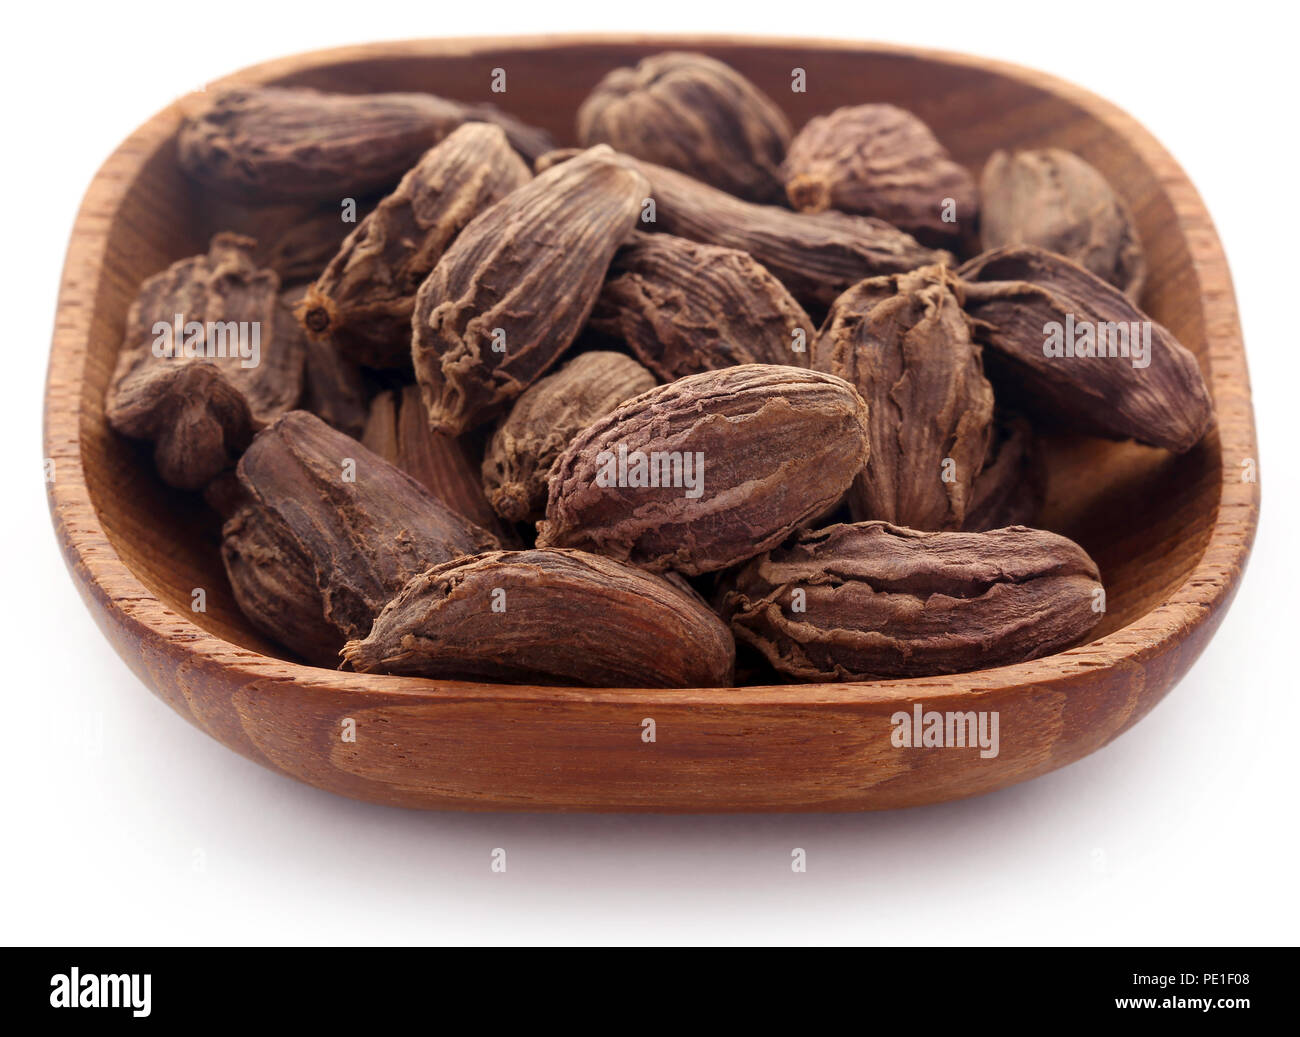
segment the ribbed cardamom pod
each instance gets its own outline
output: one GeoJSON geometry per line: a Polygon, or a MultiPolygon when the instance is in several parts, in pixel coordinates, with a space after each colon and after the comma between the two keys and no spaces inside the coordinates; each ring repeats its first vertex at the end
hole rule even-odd
{"type": "Polygon", "coordinates": [[[485,123],[470,123],[458,128],[421,158],[387,197],[355,229],[310,288],[298,314],[311,335],[331,335],[352,359],[374,368],[409,368],[411,361],[411,322],[416,292],[459,232],[477,215],[532,178],[531,172],[510,146],[501,128],[485,123]]]}
{"type": "Polygon", "coordinates": [[[455,240],[418,292],[413,322],[413,360],[433,429],[458,435],[493,418],[558,360],[584,325],[600,291],[612,255],[629,234],[649,188],[644,179],[602,145],[540,175],[476,217],[455,240]]]}
{"type": "Polygon", "coordinates": [[[365,640],[351,640],[343,652],[353,670],[453,679],[617,687],[716,687],[730,684],[734,663],[734,642],[725,624],[688,588],[614,560],[579,551],[531,550],[487,553],[437,566],[411,580],[380,614],[365,640]]]}
{"type": "Polygon", "coordinates": [[[1141,244],[1129,208],[1094,167],[1070,152],[1051,148],[1016,152],[997,151],[987,160],[980,182],[981,208],[981,237],[984,250],[1019,245],[1031,245],[1064,255],[1121,290],[1136,302],[1145,278],[1145,264],[1141,244]]]}
{"type": "Polygon", "coordinates": [[[984,462],[992,427],[994,393],[983,373],[980,348],[972,339],[969,321],[962,309],[961,285],[945,266],[930,266],[907,273],[864,280],[837,299],[815,344],[814,367],[845,379],[857,389],[869,407],[871,456],[848,494],[854,520],[877,519],[922,530],[960,529],[965,519],[973,483],[984,462]]]}
{"type": "Polygon", "coordinates": [[[412,577],[441,562],[498,546],[490,535],[444,506],[416,481],[358,443],[306,412],[293,410],[258,435],[236,469],[247,503],[223,527],[222,556],[238,605],[251,622],[312,663],[333,667],[345,640],[364,636],[380,611],[412,577]]]}
{"type": "Polygon", "coordinates": [[[414,478],[450,509],[492,533],[504,544],[513,538],[501,526],[485,495],[479,473],[481,453],[476,444],[465,439],[430,431],[418,387],[406,386],[400,389],[384,391],[373,398],[361,443],[414,478]]]}
{"type": "Polygon", "coordinates": [[[514,147],[531,162],[552,147],[549,136],[487,105],[462,103],[422,93],[330,94],[304,88],[242,87],[221,91],[205,109],[186,121],[177,139],[181,167],[202,184],[224,194],[262,203],[283,201],[339,203],[343,199],[389,190],[423,153],[464,122],[491,122],[504,128],[514,147]]]}
{"type": "Polygon", "coordinates": [[[626,342],[638,359],[665,382],[688,374],[746,363],[770,363],[806,367],[816,329],[812,320],[781,283],[746,252],[693,242],[667,234],[638,234],[615,255],[608,278],[591,317],[590,327],[626,342]]]}
{"type": "Polygon", "coordinates": [[[889,104],[867,104],[837,109],[829,115],[811,119],[791,142],[783,166],[787,195],[796,210],[815,213],[831,209],[880,218],[931,246],[957,248],[966,229],[973,229],[977,208],[976,188],[972,176],[949,156],[927,125],[910,112],[889,104]]]}
{"type": "Polygon", "coordinates": [[[1038,439],[1027,421],[1021,417],[996,420],[985,462],[972,487],[963,528],[968,531],[984,531],[1015,525],[1035,525],[1045,500],[1048,480],[1046,462],[1038,439]]]}
{"type": "MultiPolygon", "coordinates": [[[[255,257],[259,264],[276,271],[283,286],[303,286],[319,277],[349,235],[374,208],[378,198],[355,199],[355,209],[345,206],[338,200],[306,210],[288,227],[268,234],[259,228],[254,233],[259,239],[255,257]]],[[[243,207],[246,213],[263,211],[266,207],[243,207]]],[[[245,216],[241,222],[258,222],[245,216]]]]}
{"type": "Polygon", "coordinates": [[[922,265],[952,262],[951,254],[926,248],[910,235],[883,220],[839,212],[801,213],[777,206],[752,204],[677,171],[625,156],[621,159],[643,172],[653,187],[652,206],[643,207],[639,229],[665,232],[694,241],[746,252],[785,285],[802,306],[830,305],[838,295],[865,277],[910,270],[922,265]]]}
{"type": "Polygon", "coordinates": [[[1214,420],[1212,402],[1195,357],[1165,328],[1135,307],[1121,291],[1064,257],[1029,245],[996,249],[973,258],[958,271],[965,284],[966,310],[976,321],[976,334],[989,348],[985,358],[1000,393],[1016,389],[1017,404],[1045,420],[1077,432],[1120,440],[1129,439],[1181,453],[1191,449],[1208,431],[1214,420]]]}
{"type": "Polygon", "coordinates": [[[739,197],[762,203],[779,203],[783,198],[779,169],[792,129],[784,114],[752,82],[722,62],[697,53],[667,52],[642,59],[635,68],[614,69],[599,82],[577,113],[578,139],[586,146],[605,143],[626,154],[678,170],[739,197]]]}
{"type": "Polygon", "coordinates": [[[868,454],[867,407],[852,386],[835,376],[792,367],[753,363],[689,376],[637,396],[579,433],[551,469],[545,522],[539,523],[538,545],[571,547],[598,552],[657,571],[673,569],[691,576],[735,565],[781,542],[794,530],[815,520],[837,501],[866,462],[868,454]]]}
{"type": "MultiPolygon", "coordinates": [[[[299,326],[297,333],[302,340],[305,356],[303,393],[299,408],[311,412],[333,427],[355,438],[360,436],[366,422],[369,410],[367,385],[359,365],[343,355],[331,336],[308,336],[299,326]]],[[[281,303],[291,313],[297,313],[306,292],[306,285],[300,285],[282,294],[281,303]]]]}
{"type": "Polygon", "coordinates": [[[801,533],[792,543],[753,560],[723,583],[719,607],[739,641],[756,647],[778,671],[802,680],[826,681],[913,677],[970,672],[1050,655],[1082,641],[1101,617],[1100,577],[1096,565],[1080,546],[1057,534],[1018,526],[981,533],[923,532],[868,521],[801,533]]]}
{"type": "Polygon", "coordinates": [[[540,518],[546,503],[548,475],[552,465],[576,435],[600,417],[655,385],[655,377],[635,360],[623,354],[605,351],[584,352],[525,391],[496,429],[488,445],[482,465],[482,479],[490,503],[499,515],[515,523],[540,518]]]}
{"type": "Polygon", "coordinates": [[[299,403],[303,383],[304,341],[290,311],[278,301],[279,279],[272,271],[257,268],[251,257],[255,242],[235,234],[218,234],[206,254],[183,259],[145,281],[129,313],[123,345],[104,405],[109,425],[125,436],[153,441],[156,467],[163,481],[183,489],[199,490],[238,458],[256,430],[299,403]]]}

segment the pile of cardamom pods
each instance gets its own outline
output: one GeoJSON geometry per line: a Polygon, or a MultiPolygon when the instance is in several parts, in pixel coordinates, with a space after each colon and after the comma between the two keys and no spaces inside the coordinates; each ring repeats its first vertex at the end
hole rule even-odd
{"type": "Polygon", "coordinates": [[[105,411],[116,432],[149,445],[159,478],[203,497],[224,519],[221,553],[235,600],[251,622],[295,657],[320,666],[479,681],[652,688],[859,680],[968,672],[1052,654],[1084,641],[1105,610],[1101,574],[1083,547],[1035,525],[1049,480],[1038,437],[1044,429],[1187,452],[1213,425],[1212,405],[1195,357],[1137,307],[1147,268],[1132,214],[1099,172],[1079,157],[1054,148],[989,155],[978,184],[913,113],[865,98],[794,129],[774,103],[739,72],[700,53],[663,53],[605,75],[576,113],[575,149],[491,106],[414,93],[334,94],[280,86],[224,90],[180,127],[176,150],[198,206],[235,215],[206,250],[146,279],[130,312],[105,411]]]}

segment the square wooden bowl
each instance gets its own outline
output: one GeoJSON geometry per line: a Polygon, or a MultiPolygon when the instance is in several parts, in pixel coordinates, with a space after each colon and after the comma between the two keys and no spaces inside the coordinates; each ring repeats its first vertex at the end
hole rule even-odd
{"type": "Polygon", "coordinates": [[[593,689],[491,685],[340,673],[299,664],[258,634],[237,610],[218,558],[219,526],[195,497],[167,489],[153,474],[147,451],[107,429],[102,406],[131,301],[141,281],[181,257],[201,252],[226,215],[177,169],[174,140],[186,98],[153,117],[114,152],[91,184],[76,220],[64,271],[47,386],[45,449],[56,465],[49,503],[67,563],[101,628],[147,686],[189,720],[236,751],[293,777],[350,797],[422,808],[652,811],[827,811],[900,807],[974,795],[1042,774],[1091,753],[1136,722],[1183,676],[1216,629],[1242,574],[1257,525],[1256,445],[1246,364],[1230,276],[1210,219],[1184,173],[1147,131],[1103,99],[1041,73],[961,55],[843,42],[661,37],[544,38],[409,41],[316,52],[258,65],[213,85],[287,83],[343,92],[426,91],[467,100],[491,100],[571,144],[576,107],[603,73],[663,49],[695,49],[714,55],[750,77],[786,110],[794,125],[841,105],[885,100],[915,111],[973,172],[995,148],[1060,146],[1098,167],[1135,212],[1151,273],[1142,306],[1196,354],[1214,397],[1218,429],[1187,455],[1079,438],[1050,442],[1050,497],[1042,525],[1076,539],[1097,559],[1109,607],[1092,643],[1034,662],[953,677],[875,682],[686,690],[593,689]],[[919,703],[927,710],[997,711],[1001,751],[985,759],[978,748],[894,748],[890,717],[919,703]],[[489,94],[492,68],[508,70],[508,94],[489,94]],[[789,89],[794,68],[806,69],[807,92],[789,89]],[[193,589],[206,589],[207,612],[191,612],[193,589]],[[642,741],[645,718],[655,720],[656,741],[642,741]],[[341,738],[347,718],[355,721],[356,741],[341,738]]]}

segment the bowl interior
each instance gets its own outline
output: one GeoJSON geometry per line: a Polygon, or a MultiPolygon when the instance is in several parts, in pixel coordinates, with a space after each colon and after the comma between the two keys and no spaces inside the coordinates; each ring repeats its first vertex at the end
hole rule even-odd
{"type": "MultiPolygon", "coordinates": [[[[856,50],[709,41],[698,48],[739,68],[784,108],[795,126],[842,105],[884,100],[912,110],[927,122],[957,159],[976,173],[996,148],[1060,146],[1095,164],[1133,208],[1151,271],[1142,305],[1206,365],[1206,336],[1198,283],[1182,230],[1160,180],[1124,137],[1065,98],[1010,76],[962,62],[863,48],[856,50]],[[805,69],[807,92],[791,91],[792,71],[805,69]]],[[[151,152],[113,219],[96,295],[81,403],[81,443],[88,488],[103,527],[124,563],[164,603],[225,640],[279,658],[293,657],[254,631],[234,604],[218,555],[220,523],[197,496],[171,490],[155,478],[147,447],[117,437],[105,425],[102,399],[116,360],[126,314],[141,280],[180,258],[203,251],[214,230],[235,229],[255,234],[283,216],[275,211],[258,212],[214,202],[178,171],[171,139],[151,152]],[[195,614],[190,607],[195,588],[206,590],[207,612],[195,614]]],[[[1095,635],[1111,632],[1150,611],[1190,574],[1204,550],[1216,517],[1221,485],[1217,435],[1182,457],[1135,445],[1067,437],[1049,440],[1049,501],[1041,525],[1081,542],[1099,564],[1107,591],[1107,612],[1095,635]]],[[[397,90],[427,91],[467,100],[490,100],[523,119],[549,130],[561,145],[573,143],[573,113],[600,75],[664,47],[651,43],[585,43],[478,49],[469,45],[457,56],[385,55],[302,68],[274,81],[345,92],[397,90]],[[494,67],[507,70],[507,93],[493,95],[488,88],[494,67]]]]}

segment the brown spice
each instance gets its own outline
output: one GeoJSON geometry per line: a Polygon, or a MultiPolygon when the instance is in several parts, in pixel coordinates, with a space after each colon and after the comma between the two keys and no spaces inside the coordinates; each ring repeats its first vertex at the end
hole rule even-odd
{"type": "Polygon", "coordinates": [[[321,665],[335,665],[345,639],[365,636],[378,612],[414,576],[436,564],[497,546],[490,535],[447,508],[412,478],[356,442],[306,412],[294,410],[260,433],[238,464],[238,477],[248,502],[223,528],[222,557],[238,604],[252,623],[307,659],[321,665]]]}
{"type": "Polygon", "coordinates": [[[279,279],[272,271],[258,269],[251,258],[255,242],[233,234],[218,234],[206,254],[183,259],[145,281],[128,316],[126,335],[105,403],[108,423],[122,435],[153,441],[156,468],[165,482],[183,489],[200,489],[236,460],[256,430],[297,404],[302,392],[304,353],[291,313],[278,302],[279,279]]]}
{"type": "Polygon", "coordinates": [[[487,448],[482,465],[482,481],[493,509],[504,518],[517,522],[540,519],[546,503],[548,477],[552,465],[577,434],[605,414],[655,385],[654,376],[632,358],[615,352],[595,351],[581,354],[525,391],[496,429],[487,448]]]}
{"type": "Polygon", "coordinates": [[[1038,439],[1025,418],[998,419],[984,464],[972,487],[963,529],[970,531],[984,531],[1015,525],[1035,525],[1045,500],[1048,480],[1046,462],[1038,439]]]}
{"type": "Polygon", "coordinates": [[[488,553],[439,565],[412,579],[381,613],[365,640],[349,641],[344,653],[348,665],[355,670],[458,679],[601,686],[664,687],[712,687],[731,683],[735,645],[727,628],[699,598],[666,579],[613,560],[579,551],[532,550],[488,553]]]}
{"type": "Polygon", "coordinates": [[[753,560],[723,585],[719,607],[739,640],[757,648],[778,671],[804,681],[864,680],[965,672],[1016,663],[1057,652],[1079,642],[1101,617],[1098,568],[1080,546],[1056,534],[1017,526],[983,533],[919,532],[880,522],[867,522],[800,534],[792,543],[753,560]]]}
{"type": "Polygon", "coordinates": [[[555,363],[581,330],[594,304],[613,253],[630,232],[647,188],[644,178],[617,161],[610,149],[600,146],[542,174],[475,218],[452,244],[418,292],[413,323],[413,359],[432,428],[456,435],[489,421],[555,363]]]}
{"type": "Polygon", "coordinates": [[[1062,254],[1137,300],[1145,280],[1145,262],[1132,214],[1100,173],[1083,159],[1057,148],[1015,152],[997,151],[987,161],[980,182],[982,243],[985,250],[1018,245],[1031,245],[1062,254]]]}
{"type": "Polygon", "coordinates": [[[430,430],[418,387],[406,386],[401,389],[382,392],[375,396],[361,441],[367,447],[414,478],[451,510],[494,534],[504,544],[514,537],[502,527],[487,500],[479,473],[481,451],[464,437],[455,437],[430,430]]]}
{"type": "Polygon", "coordinates": [[[867,407],[849,383],[826,373],[757,363],[685,377],[637,396],[578,435],[551,469],[545,521],[539,524],[538,545],[588,549],[659,571],[674,569],[687,574],[710,572],[733,565],[779,543],[794,530],[815,520],[837,501],[866,462],[868,451],[867,407]]]}
{"type": "Polygon", "coordinates": [[[399,184],[351,234],[309,290],[299,312],[304,325],[313,336],[330,335],[351,358],[370,367],[409,368],[411,361],[411,323],[416,293],[452,241],[474,217],[532,178],[527,165],[511,150],[503,130],[487,123],[464,124],[424,155],[399,184]]]}
{"type": "Polygon", "coordinates": [[[683,172],[724,191],[755,202],[776,203],[783,199],[779,168],[792,132],[785,115],[750,81],[725,64],[697,53],[669,52],[646,57],[634,68],[618,68],[604,76],[577,112],[578,139],[586,146],[605,143],[624,153],[683,172]]]}
{"type": "Polygon", "coordinates": [[[251,233],[259,240],[255,258],[259,265],[268,267],[278,274],[283,286],[300,286],[319,277],[348,236],[373,209],[377,199],[355,199],[355,209],[349,212],[337,201],[308,210],[287,229],[267,235],[259,228],[251,233]],[[356,218],[351,221],[344,221],[345,213],[356,218]]]}
{"type": "Polygon", "coordinates": [[[638,234],[615,255],[608,279],[590,319],[590,326],[627,343],[638,359],[663,380],[744,363],[771,363],[807,367],[815,327],[810,317],[779,281],[746,252],[692,242],[669,234],[638,234]]]}
{"type": "Polygon", "coordinates": [[[201,183],[221,193],[263,203],[281,201],[338,203],[347,196],[360,197],[390,189],[423,153],[464,122],[492,122],[504,129],[513,144],[530,162],[553,146],[545,133],[522,124],[489,105],[468,104],[419,93],[331,94],[303,88],[241,87],[220,92],[205,109],[182,125],[178,140],[180,166],[201,183]]]}
{"type": "Polygon", "coordinates": [[[973,226],[977,210],[976,187],[970,174],[949,156],[927,125],[910,112],[889,104],[867,104],[840,108],[829,115],[811,119],[790,144],[783,168],[790,203],[801,212],[820,212],[830,209],[880,218],[915,236],[922,244],[957,249],[967,228],[973,226]]]}
{"type": "Polygon", "coordinates": [[[678,172],[646,162],[624,158],[647,177],[653,187],[654,221],[647,221],[643,210],[641,230],[658,230],[695,241],[747,252],[786,286],[803,306],[828,305],[842,292],[865,277],[902,272],[924,265],[950,262],[950,254],[926,248],[908,234],[880,219],[837,212],[799,213],[775,206],[751,204],[678,172]]]}
{"type": "Polygon", "coordinates": [[[1163,327],[1138,310],[1122,292],[1066,258],[1031,246],[996,249],[972,259],[958,271],[965,282],[966,309],[976,320],[977,335],[996,353],[995,381],[1019,389],[1018,403],[1048,421],[1077,432],[1115,439],[1129,439],[1181,453],[1198,443],[1213,423],[1212,403],[1195,357],[1163,327]]]}
{"type": "Polygon", "coordinates": [[[909,273],[865,280],[838,298],[816,343],[813,366],[846,379],[859,391],[870,410],[871,457],[848,495],[854,520],[877,519],[922,530],[960,529],[965,519],[973,483],[986,457],[993,416],[993,390],[983,373],[980,348],[973,342],[968,319],[962,310],[961,286],[945,266],[930,266],[909,273]]]}
{"type": "MultiPolygon", "coordinates": [[[[300,406],[349,436],[359,437],[365,424],[368,412],[368,392],[360,366],[343,355],[331,336],[308,336],[299,325],[292,331],[301,342],[305,356],[303,393],[300,406]]],[[[296,313],[305,295],[306,286],[301,285],[281,295],[281,303],[289,313],[296,313]]]]}

